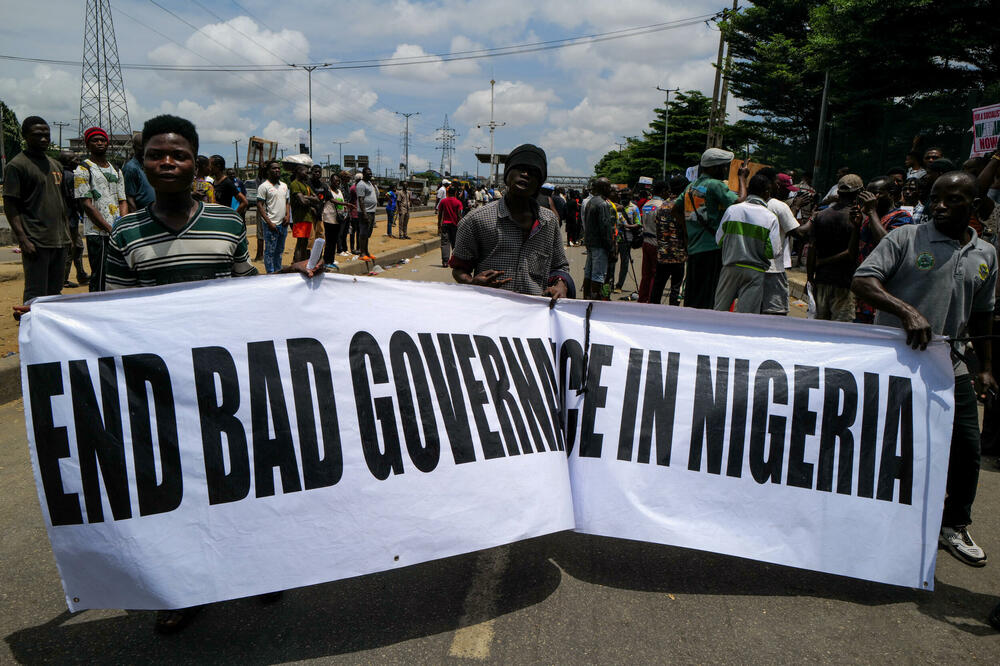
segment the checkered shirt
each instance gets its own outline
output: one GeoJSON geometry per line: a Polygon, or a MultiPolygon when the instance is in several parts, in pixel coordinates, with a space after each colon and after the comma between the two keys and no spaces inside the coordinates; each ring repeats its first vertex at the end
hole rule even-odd
{"type": "Polygon", "coordinates": [[[513,277],[512,281],[503,285],[503,289],[530,295],[542,295],[549,284],[553,271],[568,271],[569,266],[565,254],[557,216],[551,210],[534,205],[536,212],[536,221],[526,238],[524,232],[510,216],[504,200],[500,199],[478,208],[462,219],[458,226],[456,242],[450,265],[474,274],[488,270],[504,270],[504,277],[513,277]]]}

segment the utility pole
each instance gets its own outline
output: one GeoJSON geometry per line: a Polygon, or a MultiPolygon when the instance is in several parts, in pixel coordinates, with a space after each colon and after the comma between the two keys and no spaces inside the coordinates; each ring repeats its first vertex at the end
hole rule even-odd
{"type": "Polygon", "coordinates": [[[409,145],[409,135],[408,124],[410,116],[419,115],[419,112],[414,112],[406,113],[395,111],[396,114],[404,117],[405,121],[404,140],[404,174],[403,179],[409,179],[408,153],[409,145]]]}
{"type": "MultiPolygon", "coordinates": [[[[725,64],[722,74],[722,86],[719,105],[717,109],[715,129],[715,145],[720,148],[723,142],[727,115],[728,97],[728,87],[732,62],[732,53],[731,48],[727,43],[727,48],[725,64]]],[[[737,4],[738,0],[734,0],[732,14],[737,13],[737,4]]]]}
{"type": "Polygon", "coordinates": [[[827,103],[830,79],[829,69],[825,74],[823,91],[822,93],[820,115],[816,146],[813,174],[813,186],[819,193],[819,177],[822,160],[822,156],[827,117],[827,103]]]}
{"type": "Polygon", "coordinates": [[[627,140],[626,136],[621,138],[626,139],[626,143],[620,142],[614,142],[616,143],[614,144],[618,146],[618,150],[620,156],[624,148],[623,147],[627,144],[627,140]]]}
{"type": "Polygon", "coordinates": [[[669,98],[671,92],[679,92],[679,88],[671,89],[667,89],[656,86],[656,89],[666,93],[666,97],[664,109],[664,130],[663,151],[662,180],[666,181],[667,148],[668,117],[669,109],[669,98]]]}
{"type": "Polygon", "coordinates": [[[54,125],[58,127],[58,145],[61,150],[63,146],[62,143],[62,131],[63,127],[69,126],[72,124],[68,122],[57,121],[52,123],[54,125]]]}
{"type": "Polygon", "coordinates": [[[476,157],[476,180],[478,186],[479,174],[479,165],[480,161],[478,157],[478,153],[486,146],[475,145],[474,148],[477,154],[476,157]]]}
{"type": "Polygon", "coordinates": [[[377,146],[376,157],[376,167],[374,173],[378,175],[381,171],[381,148],[377,146]]]}
{"type": "MultiPolygon", "coordinates": [[[[732,57],[727,57],[724,68],[724,55],[726,48],[725,34],[720,29],[720,39],[716,65],[716,71],[709,122],[709,127],[706,148],[717,147],[721,142],[721,134],[716,130],[725,121],[725,101],[721,98],[726,95],[726,85],[720,96],[720,87],[723,83],[724,69],[729,67],[732,57]]],[[[736,12],[738,8],[738,0],[733,0],[732,13],[736,12]]],[[[725,11],[722,18],[725,18],[725,11]]]]}
{"type": "Polygon", "coordinates": [[[343,157],[342,146],[347,143],[351,143],[348,141],[331,141],[339,146],[339,166],[343,171],[343,157]]]}
{"type": "MultiPolygon", "coordinates": [[[[490,176],[488,181],[491,186],[495,184],[496,169],[496,165],[494,137],[495,129],[506,125],[506,122],[497,123],[494,119],[494,98],[495,80],[491,79],[491,93],[490,98],[491,102],[490,109],[490,120],[488,125],[490,132],[490,176]]],[[[477,124],[476,127],[481,128],[483,124],[477,124]]]]}
{"type": "Polygon", "coordinates": [[[308,100],[309,132],[309,155],[312,156],[313,152],[312,112],[311,77],[312,72],[317,69],[321,68],[330,67],[330,62],[316,65],[305,65],[291,64],[292,67],[300,68],[307,71],[308,79],[308,100]]]}
{"type": "Polygon", "coordinates": [[[234,169],[239,170],[239,153],[238,144],[240,141],[240,139],[233,140],[235,155],[234,169]]]}

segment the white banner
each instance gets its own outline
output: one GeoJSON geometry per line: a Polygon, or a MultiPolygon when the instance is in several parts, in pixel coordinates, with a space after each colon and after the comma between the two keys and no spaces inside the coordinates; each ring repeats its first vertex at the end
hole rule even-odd
{"type": "Polygon", "coordinates": [[[396,281],[328,276],[309,282],[295,275],[247,278],[36,301],[22,324],[20,341],[27,427],[41,503],[69,608],[175,608],[340,579],[487,548],[573,527],[572,504],[548,342],[549,312],[534,299],[491,291],[489,297],[458,285],[417,285],[396,281]]]}
{"type": "Polygon", "coordinates": [[[618,303],[598,304],[590,320],[589,353],[585,360],[579,332],[584,326],[586,303],[561,305],[556,338],[561,339],[559,370],[563,393],[577,531],[686,547],[917,588],[932,589],[952,425],[954,377],[946,342],[938,340],[922,353],[905,347],[902,331],[873,326],[618,303]]]}
{"type": "Polygon", "coordinates": [[[951,428],[953,376],[945,342],[919,353],[905,348],[899,330],[624,303],[596,303],[587,325],[586,302],[562,301],[552,310],[543,299],[463,286],[329,276],[313,281],[284,276],[224,280],[180,286],[38,300],[21,325],[21,353],[27,429],[42,507],[70,609],[181,607],[334,580],[468,552],[564,529],[690,547],[912,587],[932,587],[951,428]]]}

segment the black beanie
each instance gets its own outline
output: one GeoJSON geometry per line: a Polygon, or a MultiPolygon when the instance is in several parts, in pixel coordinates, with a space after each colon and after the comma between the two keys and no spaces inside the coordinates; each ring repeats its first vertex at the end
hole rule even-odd
{"type": "Polygon", "coordinates": [[[509,168],[519,166],[529,166],[537,168],[541,173],[539,186],[547,180],[547,158],[545,152],[539,147],[532,144],[522,144],[514,149],[510,152],[505,163],[505,170],[504,179],[509,168]]]}
{"type": "Polygon", "coordinates": [[[946,158],[940,158],[930,163],[926,168],[927,171],[933,171],[941,173],[945,173],[956,170],[957,168],[953,162],[946,158]]]}

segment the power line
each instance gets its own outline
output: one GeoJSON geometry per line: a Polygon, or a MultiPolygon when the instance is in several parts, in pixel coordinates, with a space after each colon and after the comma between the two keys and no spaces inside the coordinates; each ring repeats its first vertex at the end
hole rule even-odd
{"type": "MultiPolygon", "coordinates": [[[[694,25],[719,17],[715,13],[667,23],[625,29],[618,31],[553,40],[462,52],[434,54],[419,56],[335,62],[324,70],[343,70],[416,65],[489,58],[563,48],[637,36],[694,25]]],[[[286,64],[220,65],[211,66],[143,64],[139,63],[125,63],[120,66],[125,69],[189,72],[217,71],[236,72],[284,71],[292,67],[286,64]]],[[[77,61],[12,56],[0,54],[0,59],[79,66],[77,61]]],[[[194,29],[198,28],[155,2],[149,0],[194,29]]]]}

